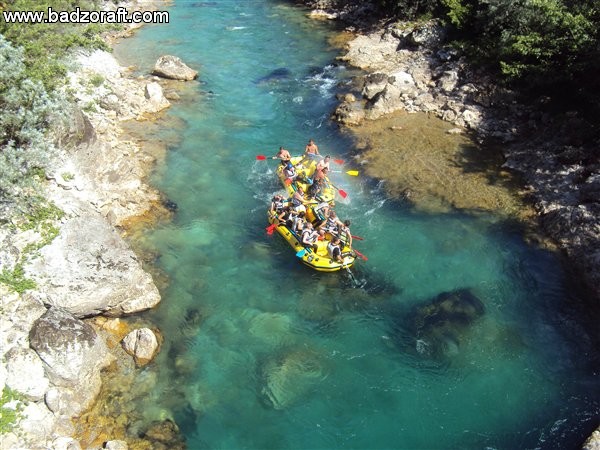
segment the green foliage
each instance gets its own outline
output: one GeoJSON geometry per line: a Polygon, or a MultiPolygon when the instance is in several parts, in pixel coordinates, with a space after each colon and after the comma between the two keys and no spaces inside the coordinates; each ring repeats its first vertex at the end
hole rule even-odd
{"type": "Polygon", "coordinates": [[[14,392],[5,386],[0,397],[0,435],[10,432],[19,419],[23,407],[22,398],[14,392]],[[11,407],[7,405],[12,402],[16,402],[16,407],[11,407]]]}
{"type": "Polygon", "coordinates": [[[405,20],[410,20],[431,18],[438,10],[440,5],[438,0],[376,0],[375,2],[384,15],[396,17],[405,20]]]}
{"type": "Polygon", "coordinates": [[[29,213],[25,214],[18,227],[22,231],[34,229],[50,221],[60,220],[64,216],[64,212],[53,203],[38,203],[29,213]]]}
{"type": "Polygon", "coordinates": [[[97,74],[92,75],[89,81],[93,86],[97,87],[101,86],[104,82],[105,81],[104,77],[100,74],[96,73],[97,74]]]}
{"type": "Polygon", "coordinates": [[[51,125],[59,122],[60,112],[66,109],[62,101],[57,96],[48,94],[40,82],[26,78],[23,50],[14,47],[0,35],[0,103],[2,110],[0,117],[0,195],[2,212],[6,214],[8,210],[14,209],[27,210],[29,201],[39,189],[39,182],[45,175],[45,171],[55,150],[54,146],[46,137],[47,130],[51,125]]]}
{"type": "Polygon", "coordinates": [[[563,95],[563,101],[572,103],[573,107],[585,103],[598,109],[600,84],[597,74],[600,69],[600,6],[593,0],[443,0],[445,21],[455,29],[454,37],[473,59],[497,71],[498,75],[516,87],[520,87],[522,92],[545,93],[554,96],[563,95]]]}
{"type": "Polygon", "coordinates": [[[24,269],[22,264],[17,264],[12,271],[5,269],[0,274],[0,283],[4,284],[17,293],[21,294],[27,290],[36,288],[37,284],[32,280],[25,277],[24,269]]]}
{"type": "Polygon", "coordinates": [[[472,10],[472,6],[468,4],[464,3],[460,0],[442,0],[442,4],[449,10],[446,14],[452,24],[458,28],[461,28],[465,23],[472,10]]]}
{"type": "Polygon", "coordinates": [[[70,172],[62,172],[61,175],[62,179],[67,182],[72,181],[74,178],[74,174],[73,174],[70,172]]]}
{"type": "MultiPolygon", "coordinates": [[[[66,73],[68,68],[64,61],[65,56],[73,49],[80,48],[110,50],[100,36],[102,32],[114,28],[114,26],[99,24],[46,24],[42,23],[32,24],[6,23],[0,20],[0,33],[15,45],[23,48],[27,77],[42,82],[47,90],[51,91],[64,83],[66,73]]],[[[98,10],[97,1],[83,0],[14,0],[7,6],[7,10],[47,11],[49,6],[56,11],[73,11],[77,6],[84,10],[98,10]]]]}

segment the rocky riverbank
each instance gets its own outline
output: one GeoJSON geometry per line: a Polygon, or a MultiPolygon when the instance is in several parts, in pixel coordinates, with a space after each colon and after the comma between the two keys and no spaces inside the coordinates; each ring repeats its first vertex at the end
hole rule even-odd
{"type": "Polygon", "coordinates": [[[533,204],[538,222],[548,237],[567,254],[576,275],[586,286],[586,295],[596,299],[592,306],[596,312],[600,296],[600,165],[597,152],[587,144],[586,136],[592,133],[594,126],[580,117],[578,112],[552,113],[547,109],[549,98],[540,98],[536,104],[520,104],[517,93],[501,87],[489,74],[472,66],[461,53],[448,45],[446,28],[436,21],[416,23],[374,23],[373,6],[367,2],[354,4],[333,0],[300,2],[314,9],[310,16],[341,20],[355,36],[348,43],[340,60],[365,71],[365,75],[355,78],[334,114],[334,118],[354,134],[361,149],[357,157],[371,175],[388,181],[393,193],[418,204],[423,190],[439,192],[438,203],[452,208],[506,211],[513,214],[524,207],[525,202],[533,204]],[[447,123],[446,133],[470,135],[474,141],[470,149],[459,145],[453,156],[425,155],[403,144],[412,137],[400,117],[409,113],[426,113],[447,123]],[[481,159],[479,144],[500,149],[503,159],[484,166],[473,162],[481,159]],[[476,176],[482,179],[476,194],[482,199],[465,203],[465,192],[471,191],[469,183],[476,176]],[[396,152],[398,171],[390,171],[389,158],[380,158],[383,149],[393,147],[396,152]],[[506,188],[514,193],[515,175],[523,183],[519,198],[505,196],[506,188]],[[437,166],[454,176],[444,181],[445,175],[433,170],[437,166]],[[468,184],[457,187],[459,174],[468,184]]]}
{"type": "MultiPolygon", "coordinates": [[[[126,449],[125,429],[135,417],[124,413],[103,421],[95,421],[102,414],[90,415],[100,403],[97,399],[108,392],[102,380],[117,374],[121,389],[133,395],[147,395],[153,383],[138,383],[139,369],[153,359],[160,347],[161,333],[141,322],[122,318],[154,307],[161,301],[158,289],[122,236],[125,227],[140,217],[166,217],[173,206],[145,182],[148,171],[166,149],[158,143],[146,146],[124,129],[129,122],[144,122],[147,132],[164,109],[171,105],[165,96],[177,99],[176,87],[152,75],[134,77],[131,70],[120,66],[109,52],[95,51],[74,53],[64,96],[73,99],[69,129],[58,132],[59,156],[46,178],[44,197],[46,201],[32,217],[13,217],[0,231],[0,269],[4,282],[0,283],[1,339],[0,386],[2,390],[2,448],[55,449],[100,448],[126,449]]],[[[139,440],[127,439],[134,448],[175,448],[182,445],[174,426],[169,421],[138,430],[139,440]]],[[[129,11],[155,9],[168,2],[132,1],[106,7],[125,6],[129,11]]]]}

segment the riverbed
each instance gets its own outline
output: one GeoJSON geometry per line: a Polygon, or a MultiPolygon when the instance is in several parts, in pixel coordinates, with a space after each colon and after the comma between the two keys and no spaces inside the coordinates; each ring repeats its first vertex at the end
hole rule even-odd
{"type": "Polygon", "coordinates": [[[302,9],[271,1],[237,2],[175,2],[169,25],[148,26],[118,46],[116,54],[124,65],[135,65],[140,75],[148,72],[160,54],[175,54],[200,71],[199,83],[168,111],[168,127],[154,137],[170,143],[165,156],[152,175],[152,183],[178,206],[174,217],[139,236],[135,245],[152,258],[153,270],[166,276],[160,307],[148,315],[166,336],[159,358],[148,370],[157,378],[153,394],[139,400],[137,421],[130,430],[143,429],[141,423],[171,417],[177,422],[190,448],[535,448],[576,447],[593,428],[599,409],[593,370],[587,363],[584,330],[579,328],[568,305],[578,301],[558,255],[529,244],[518,219],[519,201],[505,201],[513,215],[482,208],[475,213],[453,202],[441,202],[444,208],[416,208],[400,199],[369,167],[369,162],[355,159],[357,143],[329,120],[339,88],[354,72],[336,61],[339,50],[331,46],[336,32],[331,24],[308,19],[302,9]],[[350,218],[356,246],[369,260],[357,262],[351,273],[319,274],[301,265],[283,239],[265,234],[267,201],[280,189],[274,173],[276,161],[257,161],[256,155],[273,155],[281,145],[298,155],[311,137],[324,153],[345,161],[331,178],[349,196],[337,199],[336,210],[342,219],[350,218]],[[349,170],[359,170],[357,178],[344,173],[349,170]]]}

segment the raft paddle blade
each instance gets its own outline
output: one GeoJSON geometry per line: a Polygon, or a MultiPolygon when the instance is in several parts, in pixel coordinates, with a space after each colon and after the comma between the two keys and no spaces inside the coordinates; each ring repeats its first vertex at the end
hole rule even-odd
{"type": "Polygon", "coordinates": [[[346,199],[348,194],[343,190],[341,189],[338,189],[338,191],[342,198],[346,199]]]}
{"type": "Polygon", "coordinates": [[[272,235],[275,229],[277,228],[278,224],[274,223],[265,228],[268,235],[272,235]]]}
{"type": "Polygon", "coordinates": [[[344,164],[344,160],[340,159],[334,159],[333,161],[336,163],[341,165],[344,164]]]}
{"type": "Polygon", "coordinates": [[[369,260],[368,259],[365,255],[359,252],[358,250],[354,249],[353,250],[356,254],[358,256],[365,261],[369,260]]]}
{"type": "Polygon", "coordinates": [[[306,249],[302,249],[300,250],[296,253],[296,255],[297,257],[302,258],[306,252],[306,249]]]}
{"type": "Polygon", "coordinates": [[[364,238],[359,236],[352,235],[352,238],[358,240],[362,240],[360,241],[364,240],[364,238]]]}
{"type": "Polygon", "coordinates": [[[287,186],[291,185],[293,181],[291,179],[287,178],[284,182],[286,186],[287,186]]]}
{"type": "Polygon", "coordinates": [[[347,171],[346,173],[352,176],[358,176],[359,174],[359,172],[355,170],[349,170],[351,171],[347,171]]]}
{"type": "Polygon", "coordinates": [[[256,160],[265,160],[267,159],[265,155],[256,155],[256,160]]]}

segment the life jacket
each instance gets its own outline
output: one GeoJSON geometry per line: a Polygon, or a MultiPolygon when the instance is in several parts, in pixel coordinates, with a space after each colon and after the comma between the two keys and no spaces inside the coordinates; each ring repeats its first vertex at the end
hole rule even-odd
{"type": "Polygon", "coordinates": [[[337,224],[336,220],[330,217],[328,217],[324,226],[324,229],[327,231],[332,232],[330,233],[336,232],[337,228],[337,224]]]}
{"type": "Polygon", "coordinates": [[[292,219],[292,227],[294,231],[298,231],[298,228],[300,224],[304,224],[302,223],[306,220],[305,219],[299,216],[297,216],[292,219]]]}
{"type": "Polygon", "coordinates": [[[344,225],[338,228],[338,236],[340,239],[343,245],[345,245],[349,242],[348,236],[350,233],[350,231],[348,227],[344,225]]]}
{"type": "Polygon", "coordinates": [[[285,199],[273,199],[273,204],[274,202],[276,212],[278,213],[282,212],[287,202],[285,199]]]}
{"type": "Polygon", "coordinates": [[[288,178],[294,178],[296,175],[296,171],[294,167],[292,166],[290,167],[286,167],[283,172],[287,179],[288,178]]]}
{"type": "Polygon", "coordinates": [[[337,257],[336,253],[341,255],[341,250],[339,245],[334,244],[333,242],[329,242],[327,246],[327,250],[329,255],[331,259],[336,259],[337,257]]]}
{"type": "Polygon", "coordinates": [[[313,229],[307,229],[302,232],[302,241],[304,241],[306,236],[308,238],[306,239],[310,244],[314,244],[316,241],[318,236],[318,232],[317,232],[313,229]]]}
{"type": "Polygon", "coordinates": [[[297,207],[303,204],[304,203],[300,200],[294,195],[293,197],[292,195],[292,199],[291,201],[293,206],[297,207]]]}

